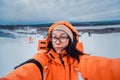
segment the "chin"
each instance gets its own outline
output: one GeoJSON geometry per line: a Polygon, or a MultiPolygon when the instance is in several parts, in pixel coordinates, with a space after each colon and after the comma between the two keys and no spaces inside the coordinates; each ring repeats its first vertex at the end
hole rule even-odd
{"type": "Polygon", "coordinates": [[[55,49],[57,53],[61,53],[61,50],[55,49]]]}

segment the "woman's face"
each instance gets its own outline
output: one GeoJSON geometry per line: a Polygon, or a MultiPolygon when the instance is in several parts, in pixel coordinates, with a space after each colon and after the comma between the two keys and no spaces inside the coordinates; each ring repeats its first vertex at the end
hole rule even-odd
{"type": "Polygon", "coordinates": [[[51,40],[53,47],[57,53],[61,53],[64,48],[67,47],[68,43],[69,43],[69,39],[67,34],[63,31],[59,30],[56,30],[52,32],[51,40]]]}

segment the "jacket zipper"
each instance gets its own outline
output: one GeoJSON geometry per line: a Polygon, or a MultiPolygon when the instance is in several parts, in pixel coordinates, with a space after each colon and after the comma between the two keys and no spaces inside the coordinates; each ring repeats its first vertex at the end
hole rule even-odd
{"type": "Polygon", "coordinates": [[[60,56],[60,60],[63,66],[64,66],[64,61],[62,59],[62,55],[58,55],[60,56]]]}

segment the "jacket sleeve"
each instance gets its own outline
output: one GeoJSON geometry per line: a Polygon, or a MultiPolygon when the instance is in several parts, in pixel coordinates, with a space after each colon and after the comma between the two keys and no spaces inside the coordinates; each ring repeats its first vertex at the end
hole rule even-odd
{"type": "MultiPolygon", "coordinates": [[[[13,71],[11,72],[7,75],[1,78],[0,80],[42,80],[42,73],[41,75],[39,68],[35,65],[37,64],[32,63],[28,63],[26,64],[25,64],[17,68],[13,71]]],[[[39,53],[39,52],[32,58],[38,61],[39,62],[41,62],[39,63],[43,66],[42,67],[46,65],[47,60],[47,56],[46,58],[45,54],[39,53]]]]}
{"type": "Polygon", "coordinates": [[[89,80],[120,80],[120,75],[119,77],[120,73],[120,58],[110,58],[100,57],[92,56],[84,55],[80,57],[80,62],[78,66],[78,70],[80,71],[82,76],[83,76],[84,79],[89,80]]]}
{"type": "Polygon", "coordinates": [[[30,63],[26,64],[22,66],[19,67],[13,71],[9,73],[9,74],[2,78],[0,80],[42,80],[42,77],[40,72],[37,66],[33,63],[30,63]]]}

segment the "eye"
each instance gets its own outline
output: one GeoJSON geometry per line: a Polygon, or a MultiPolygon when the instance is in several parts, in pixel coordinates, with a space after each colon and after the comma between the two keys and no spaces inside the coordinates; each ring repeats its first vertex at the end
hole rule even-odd
{"type": "Polygon", "coordinates": [[[69,38],[67,36],[64,36],[60,37],[60,40],[67,40],[69,38]]]}
{"type": "Polygon", "coordinates": [[[63,36],[59,38],[63,39],[66,39],[68,37],[65,36],[63,36]]]}
{"type": "Polygon", "coordinates": [[[57,39],[57,37],[53,36],[52,39],[57,39]]]}

